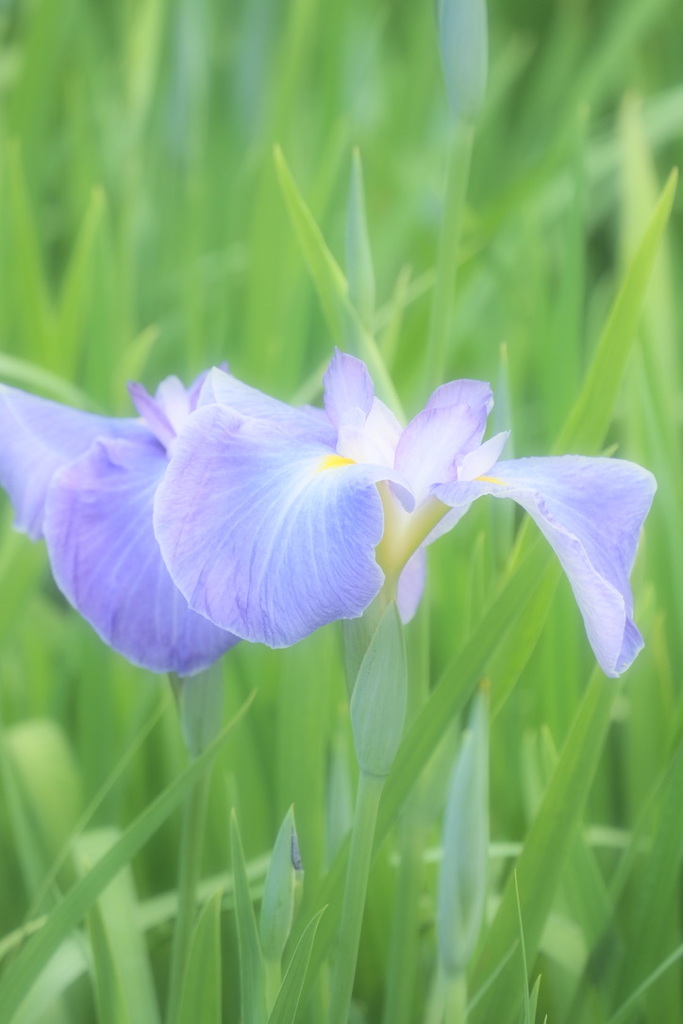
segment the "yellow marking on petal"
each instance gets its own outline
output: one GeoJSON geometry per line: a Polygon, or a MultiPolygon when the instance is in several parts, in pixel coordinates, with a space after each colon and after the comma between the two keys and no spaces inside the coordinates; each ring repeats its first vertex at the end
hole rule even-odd
{"type": "Polygon", "coordinates": [[[475,478],[475,482],[487,482],[503,486],[507,486],[506,482],[498,478],[484,475],[475,478]]]}
{"type": "Polygon", "coordinates": [[[328,469],[337,468],[342,466],[354,464],[355,460],[341,456],[337,454],[333,454],[324,458],[321,462],[316,471],[320,472],[328,469]]]}

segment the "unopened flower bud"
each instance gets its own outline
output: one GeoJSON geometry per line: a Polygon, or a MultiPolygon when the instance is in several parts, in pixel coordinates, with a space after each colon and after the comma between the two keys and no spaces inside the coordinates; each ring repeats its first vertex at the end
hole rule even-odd
{"type": "Polygon", "coordinates": [[[265,882],[259,922],[259,927],[262,950],[265,958],[279,963],[291,930],[295,906],[297,889],[300,885],[300,879],[303,873],[295,827],[293,809],[290,808],[279,830],[265,882]]]}

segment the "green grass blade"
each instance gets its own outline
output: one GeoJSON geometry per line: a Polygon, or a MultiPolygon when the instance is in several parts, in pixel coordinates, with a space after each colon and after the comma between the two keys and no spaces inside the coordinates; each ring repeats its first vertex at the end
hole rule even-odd
{"type": "Polygon", "coordinates": [[[653,961],[661,951],[662,940],[658,936],[659,930],[663,930],[670,911],[674,910],[675,896],[683,853],[683,821],[680,814],[680,796],[683,785],[683,746],[679,746],[670,764],[670,771],[661,795],[660,807],[647,859],[635,874],[634,892],[630,902],[630,919],[626,936],[624,960],[622,966],[619,990],[622,997],[631,986],[653,968],[653,961]],[[644,935],[651,936],[648,942],[641,941],[644,935]]]}
{"type": "Polygon", "coordinates": [[[96,904],[88,914],[88,928],[92,953],[95,978],[95,990],[98,1024],[134,1024],[135,1018],[131,1016],[124,989],[123,977],[115,961],[103,919],[98,906],[96,904]]]}
{"type": "Polygon", "coordinates": [[[536,981],[532,990],[529,1001],[529,1020],[530,1024],[535,1024],[537,1013],[537,1008],[541,982],[541,977],[539,976],[536,981]]]}
{"type": "Polygon", "coordinates": [[[628,1019],[642,997],[666,971],[683,958],[683,944],[681,944],[645,979],[608,1020],[606,1024],[621,1024],[628,1019]]]}
{"type": "Polygon", "coordinates": [[[244,1024],[264,1024],[267,1019],[265,970],[251,894],[248,881],[243,850],[234,810],[231,819],[231,844],[235,894],[235,914],[239,949],[240,971],[240,996],[244,1024]]]}
{"type": "MultiPolygon", "coordinates": [[[[484,983],[517,940],[519,926],[514,881],[516,877],[524,923],[526,951],[530,964],[536,956],[543,928],[561,880],[563,867],[577,833],[583,808],[598,764],[618,687],[595,670],[561,755],[555,772],[519,857],[514,878],[508,882],[498,911],[487,933],[475,965],[471,986],[474,991],[484,983]]],[[[472,1024],[481,1024],[495,1020],[501,1024],[513,1019],[519,1003],[519,965],[516,958],[510,962],[472,1015],[472,1024]]]]}
{"type": "Polygon", "coordinates": [[[45,365],[54,365],[54,351],[51,344],[53,314],[45,278],[38,234],[32,205],[27,186],[20,147],[16,143],[11,150],[9,164],[9,203],[12,220],[12,246],[13,250],[11,291],[18,305],[18,317],[24,336],[25,350],[45,365]]]}
{"type": "Polygon", "coordinates": [[[222,1017],[222,990],[220,924],[222,893],[218,892],[204,907],[197,921],[193,935],[188,963],[183,985],[178,1020],[180,1024],[220,1024],[222,1017]]]}
{"type": "Polygon", "coordinates": [[[557,453],[573,451],[590,454],[600,449],[612,416],[612,412],[638,326],[647,287],[664,231],[668,222],[677,183],[677,172],[673,170],[654,211],[615,300],[580,393],[554,447],[557,453]]]}
{"type": "MultiPolygon", "coordinates": [[[[116,978],[125,980],[125,1005],[131,1021],[145,1020],[145,1024],[159,1024],[160,1018],[151,967],[144,935],[139,923],[139,907],[131,865],[125,865],[100,896],[91,923],[91,939],[99,943],[103,957],[102,968],[107,985],[115,985],[116,978]]],[[[120,831],[113,829],[103,829],[89,832],[79,837],[76,844],[77,857],[86,867],[99,861],[120,839],[120,831]]],[[[92,946],[97,969],[97,949],[92,946]]]]}
{"type": "Polygon", "coordinates": [[[268,1020],[268,1024],[294,1024],[299,1003],[303,989],[310,960],[314,941],[320,919],[326,908],[322,908],[313,918],[306,927],[295,949],[289,964],[268,1020]]]}
{"type": "Polygon", "coordinates": [[[76,370],[82,331],[86,317],[86,310],[90,295],[93,268],[92,264],[93,252],[105,205],[104,192],[100,189],[94,189],[91,195],[90,200],[66,273],[59,298],[56,337],[56,348],[60,355],[60,365],[64,373],[75,374],[76,370]]]}
{"type": "Polygon", "coordinates": [[[167,819],[189,790],[205,773],[251,703],[250,698],[206,751],[187,766],[184,770],[131,824],[120,839],[83,879],[76,883],[63,900],[50,915],[43,929],[33,937],[6,971],[0,982],[0,1020],[9,1024],[36,977],[63,940],[82,919],[107,885],[167,819]]]}
{"type": "Polygon", "coordinates": [[[276,147],[274,153],[276,171],[283,196],[306,262],[314,282],[323,311],[334,339],[340,344],[343,338],[348,291],[346,278],[328,248],[320,230],[298,189],[281,149],[276,147]]]}
{"type": "Polygon", "coordinates": [[[93,404],[88,395],[60,376],[29,361],[6,353],[0,353],[0,378],[14,386],[40,393],[53,400],[85,409],[91,409],[93,404]]]}
{"type": "Polygon", "coordinates": [[[401,407],[396,391],[374,340],[362,323],[349,298],[348,284],[343,273],[326,244],[321,232],[299,191],[280,148],[276,146],[274,154],[276,169],[283,196],[334,340],[341,347],[350,338],[358,339],[358,349],[353,353],[365,361],[375,382],[378,394],[399,414],[401,407]]]}

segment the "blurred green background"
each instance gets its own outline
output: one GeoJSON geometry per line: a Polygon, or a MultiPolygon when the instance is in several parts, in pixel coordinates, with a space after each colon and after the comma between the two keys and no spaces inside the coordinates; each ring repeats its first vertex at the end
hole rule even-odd
{"type": "MultiPolygon", "coordinates": [[[[351,153],[360,148],[377,293],[373,330],[409,415],[424,405],[424,362],[450,134],[431,3],[292,0],[38,0],[0,3],[0,379],[83,408],[130,415],[125,381],[142,380],[150,389],[169,372],[188,379],[224,359],[237,376],[286,400],[317,400],[321,373],[334,343],[277,179],[272,148],[277,142],[333,254],[342,266],[351,153]]],[[[490,379],[497,394],[496,427],[512,426],[514,455],[549,454],[577,395],[620,282],[670,170],[683,155],[683,6],[675,0],[491,0],[490,80],[472,163],[446,377],[490,379]]],[[[530,981],[542,974],[539,1020],[605,1022],[681,943],[683,572],[683,482],[681,358],[681,202],[676,200],[605,443],[595,445],[648,466],[660,486],[634,573],[636,613],[648,646],[615,694],[579,839],[567,824],[572,856],[530,951],[530,981]]],[[[62,600],[51,581],[43,548],[12,532],[10,505],[3,498],[0,540],[0,935],[0,954],[10,963],[22,921],[52,909],[59,894],[180,770],[186,760],[166,685],[108,651],[62,600]],[[54,858],[86,827],[79,849],[45,885],[54,858]]],[[[241,645],[225,661],[228,712],[256,688],[256,702],[222,753],[212,789],[204,872],[229,887],[229,806],[235,806],[256,886],[286,807],[295,802],[308,893],[315,893],[347,818],[353,776],[338,632],[331,626],[284,653],[241,645]]],[[[594,664],[565,581],[550,607],[551,584],[541,574],[540,608],[517,639],[500,626],[501,647],[490,650],[493,700],[491,916],[515,855],[528,835],[594,664]]],[[[435,681],[476,627],[503,577],[516,520],[507,510],[480,508],[437,546],[423,615],[409,636],[415,665],[428,663],[435,681]]],[[[152,899],[174,887],[179,823],[173,815],[133,860],[119,896],[101,909],[116,957],[135,945],[137,967],[125,966],[134,1020],[155,1020],[155,992],[164,994],[172,911],[152,899]]],[[[396,873],[388,843],[375,870],[358,983],[368,1022],[379,1021],[392,980],[388,962],[396,873]]],[[[96,1019],[87,940],[80,932],[16,1019],[48,1024],[96,1019]]],[[[415,942],[416,986],[404,1019],[422,1021],[433,960],[433,869],[427,868],[415,942]]],[[[683,1019],[680,967],[676,961],[619,1020],[673,1023],[683,1019]]],[[[224,1020],[238,1021],[234,927],[229,909],[222,915],[224,1020]]],[[[323,981],[304,1012],[314,1021],[323,981]]],[[[438,819],[438,784],[428,825],[438,819]]]]}

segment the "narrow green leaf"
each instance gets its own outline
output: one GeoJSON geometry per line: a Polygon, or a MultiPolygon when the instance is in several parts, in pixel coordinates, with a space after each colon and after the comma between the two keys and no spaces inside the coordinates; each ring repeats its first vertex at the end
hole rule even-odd
{"type": "Polygon", "coordinates": [[[276,145],[274,152],[275,165],[281,189],[306,262],[314,282],[323,311],[335,340],[341,343],[348,295],[348,286],[344,275],[326,244],[321,231],[304,201],[293,178],[281,149],[276,145]]]}
{"type": "Polygon", "coordinates": [[[92,409],[92,400],[82,391],[64,378],[29,361],[6,353],[0,353],[0,376],[3,380],[28,390],[43,393],[48,397],[57,401],[85,409],[92,409]]]}
{"type": "Polygon", "coordinates": [[[513,690],[538,643],[543,631],[561,575],[561,568],[557,562],[550,562],[539,576],[528,603],[522,611],[514,625],[502,634],[499,642],[492,652],[486,671],[491,683],[492,701],[492,718],[496,716],[513,690]]]}
{"type": "Polygon", "coordinates": [[[178,1020],[179,1024],[220,1024],[222,1017],[222,988],[220,922],[222,893],[218,892],[204,907],[197,921],[192,938],[188,964],[183,983],[178,1020]]]}
{"type": "Polygon", "coordinates": [[[346,267],[349,297],[362,322],[370,329],[373,320],[375,304],[375,282],[365,203],[362,167],[359,150],[355,148],[353,153],[346,226],[346,267]]]}
{"type": "Polygon", "coordinates": [[[235,911],[239,951],[242,1018],[245,1024],[263,1024],[267,1019],[266,982],[264,962],[260,945],[257,925],[246,870],[243,850],[234,810],[231,817],[231,842],[235,897],[235,911]]]}
{"type": "Polygon", "coordinates": [[[536,980],[529,999],[528,1011],[529,1015],[528,1019],[530,1024],[535,1024],[537,1013],[537,1008],[541,982],[541,976],[539,975],[536,980]]]}
{"type": "MultiPolygon", "coordinates": [[[[115,971],[116,978],[125,980],[125,1007],[132,1021],[144,1020],[146,1024],[158,1024],[160,1018],[153,977],[144,934],[139,922],[139,907],[131,865],[125,865],[102,893],[94,910],[96,919],[94,927],[103,931],[106,943],[104,968],[108,975],[115,971]]],[[[89,865],[97,863],[120,839],[120,831],[110,828],[87,832],[77,839],[75,850],[78,860],[86,866],[80,874],[85,874],[89,865]]],[[[106,984],[114,984],[115,978],[106,984]]]]}
{"type": "Polygon", "coordinates": [[[348,284],[344,275],[326,244],[319,228],[298,189],[280,148],[275,146],[274,157],[279,183],[306,262],[334,340],[341,347],[348,338],[358,338],[358,350],[353,353],[365,361],[376,385],[378,393],[400,416],[401,405],[385,364],[373,338],[365,328],[350,301],[348,284]],[[349,321],[352,325],[352,330],[346,329],[349,321]]]}
{"type": "Polygon", "coordinates": [[[12,218],[12,242],[13,258],[11,264],[15,279],[12,293],[19,306],[18,312],[24,334],[25,349],[45,365],[52,362],[53,351],[51,346],[52,314],[45,278],[34,214],[26,183],[20,146],[14,145],[10,151],[9,168],[9,193],[8,202],[12,218]]]}
{"type": "Polygon", "coordinates": [[[683,958],[683,944],[681,944],[636,988],[619,1008],[616,1013],[609,1018],[608,1024],[620,1024],[628,1019],[629,1015],[635,1008],[641,998],[654,983],[676,963],[683,958]]]}
{"type": "Polygon", "coordinates": [[[516,870],[513,874],[514,882],[514,893],[517,916],[519,936],[519,945],[521,956],[522,976],[522,992],[523,1016],[525,1024],[532,1024],[535,1020],[535,1007],[532,1015],[528,984],[528,965],[524,932],[524,925],[519,895],[519,890],[516,870]]]}
{"type": "MultiPolygon", "coordinates": [[[[519,889],[519,898],[524,924],[525,946],[530,964],[536,956],[543,928],[562,877],[563,868],[576,836],[584,806],[601,753],[618,687],[595,670],[559,760],[558,765],[526,840],[514,874],[506,887],[497,913],[487,933],[476,962],[472,980],[472,990],[476,990],[496,968],[518,938],[519,924],[516,902],[515,879],[519,889]]],[[[472,1014],[472,1024],[486,1024],[492,1020],[500,1024],[513,1019],[519,1004],[519,964],[513,958],[472,1014]]]]}
{"type": "Polygon", "coordinates": [[[600,449],[610,422],[613,408],[639,322],[648,283],[671,210],[677,182],[677,171],[673,170],[656,206],[613,305],[580,393],[554,447],[557,453],[573,451],[589,454],[600,449]]]}
{"type": "Polygon", "coordinates": [[[661,793],[659,811],[649,844],[648,856],[634,873],[633,891],[628,912],[630,917],[625,938],[625,953],[620,976],[619,993],[622,997],[655,966],[656,960],[661,953],[662,939],[658,936],[670,911],[677,917],[675,902],[683,850],[683,820],[680,813],[680,798],[683,787],[683,744],[679,746],[671,760],[666,782],[661,793]],[[641,941],[644,935],[651,936],[648,942],[641,941]]]}
{"type": "Polygon", "coordinates": [[[65,277],[59,299],[56,347],[60,354],[60,364],[65,372],[73,374],[76,369],[78,347],[88,302],[93,269],[93,249],[101,222],[105,203],[104,192],[98,188],[93,190],[65,277]]]}
{"type": "Polygon", "coordinates": [[[126,90],[129,117],[135,129],[141,130],[146,120],[154,89],[162,45],[164,24],[164,5],[161,0],[145,0],[131,8],[131,19],[128,34],[126,59],[123,65],[127,73],[126,90]]]}
{"type": "Polygon", "coordinates": [[[322,908],[307,925],[295,949],[284,977],[274,1005],[268,1020],[268,1024],[294,1024],[297,1010],[301,996],[311,956],[314,941],[320,919],[326,908],[322,908]]]}
{"type": "Polygon", "coordinates": [[[88,914],[88,926],[95,976],[95,992],[98,1017],[98,1024],[135,1024],[127,1003],[121,974],[114,959],[104,923],[99,909],[96,904],[88,914]]]}
{"type": "Polygon", "coordinates": [[[27,944],[8,968],[0,982],[0,1020],[9,1024],[36,977],[66,936],[82,919],[106,886],[118,872],[137,852],[170,815],[188,791],[204,774],[250,705],[253,698],[249,698],[211,746],[188,766],[133,822],[120,839],[83,879],[76,883],[63,900],[49,916],[44,927],[27,944]]]}
{"type": "Polygon", "coordinates": [[[32,850],[30,861],[24,863],[25,871],[31,861],[38,876],[25,879],[32,890],[40,883],[47,867],[70,835],[79,814],[82,796],[81,781],[69,743],[60,726],[51,719],[30,719],[5,730],[4,744],[11,766],[11,772],[16,789],[14,795],[19,804],[13,808],[16,827],[25,835],[22,844],[25,854],[32,850]]]}

